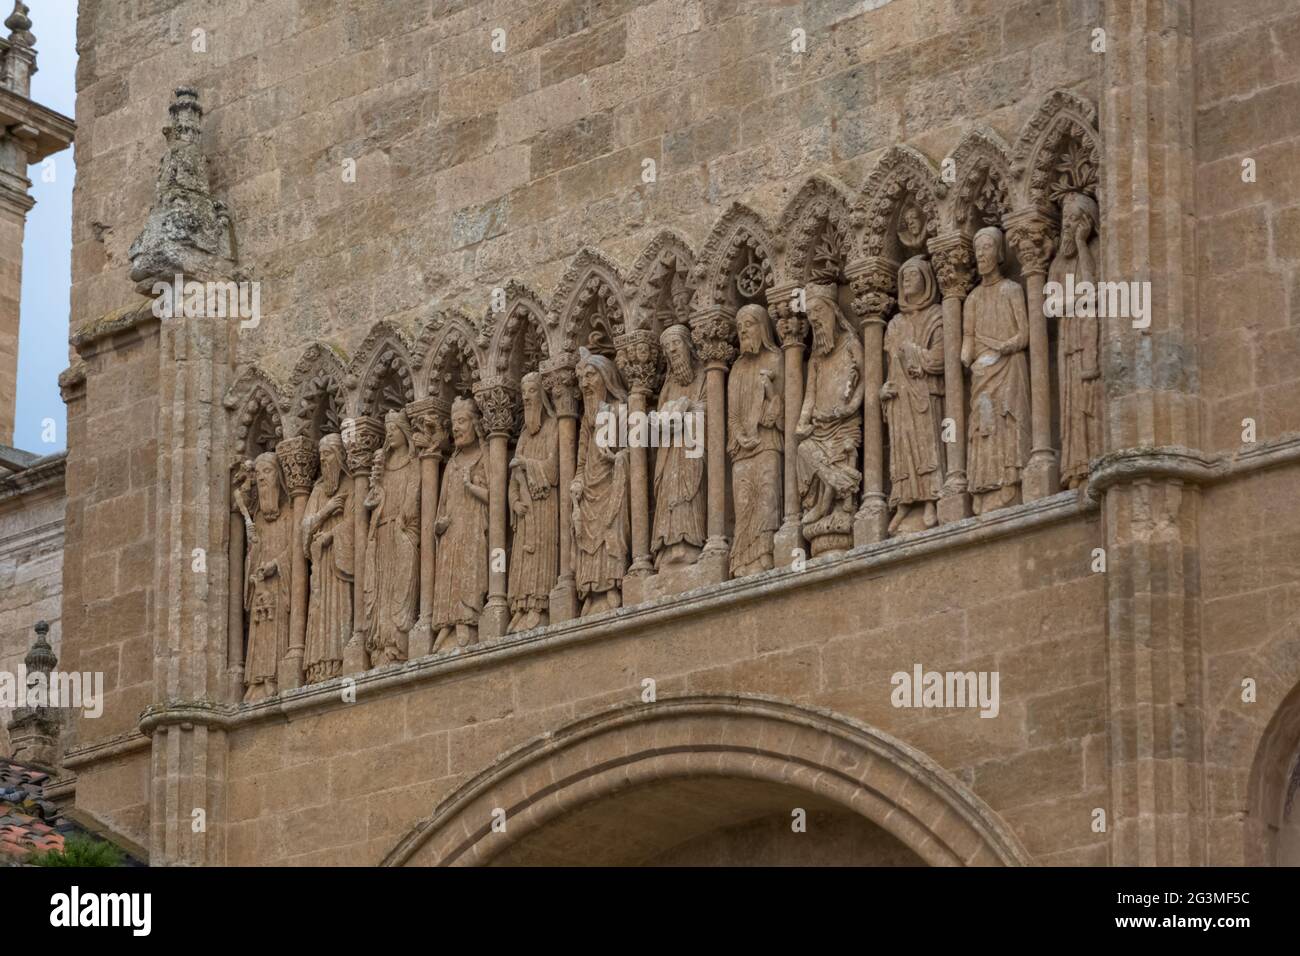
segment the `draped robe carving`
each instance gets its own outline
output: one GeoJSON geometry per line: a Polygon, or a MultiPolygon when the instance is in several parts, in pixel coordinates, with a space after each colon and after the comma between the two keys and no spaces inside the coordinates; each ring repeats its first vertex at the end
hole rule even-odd
{"type": "Polygon", "coordinates": [[[889,526],[889,534],[933,527],[938,522],[936,505],[943,484],[942,405],[944,386],[943,310],[937,299],[937,284],[928,260],[915,256],[900,268],[898,281],[900,310],[889,323],[884,338],[888,372],[880,393],[889,435],[890,505],[895,512],[889,526]],[[912,515],[914,505],[923,505],[921,516],[912,515]]]}
{"type": "Polygon", "coordinates": [[[437,651],[448,647],[454,638],[456,645],[464,647],[477,641],[477,629],[488,591],[488,461],[476,405],[470,399],[457,399],[452,408],[451,421],[454,450],[444,469],[435,526],[437,554],[431,625],[436,635],[433,649],[437,651]]]}
{"type": "Polygon", "coordinates": [[[324,681],[340,675],[343,662],[343,650],[351,635],[353,621],[354,541],[354,511],[351,479],[344,472],[344,452],[341,437],[332,433],[320,441],[321,474],[313,486],[305,509],[302,546],[311,564],[306,643],[304,658],[305,675],[308,683],[324,681]]]}
{"type": "Polygon", "coordinates": [[[290,612],[290,575],[294,534],[293,521],[280,464],[274,452],[266,452],[255,458],[254,469],[258,507],[253,523],[253,534],[246,562],[245,607],[249,614],[248,644],[245,659],[245,701],[252,702],[277,694],[277,667],[289,644],[290,612]]]}
{"type": "Polygon", "coordinates": [[[509,631],[528,629],[547,623],[550,590],[556,583],[558,568],[558,502],[559,458],[556,420],[538,374],[530,372],[521,382],[525,416],[525,423],[512,460],[508,495],[513,535],[508,592],[512,618],[509,631]]]}
{"type": "Polygon", "coordinates": [[[1019,502],[1021,473],[1031,448],[1029,380],[1026,351],[1029,335],[1025,292],[1018,282],[1003,276],[1004,240],[1000,229],[988,227],[977,232],[974,243],[981,282],[964,302],[962,362],[971,368],[967,468],[973,510],[977,514],[1019,502]]]}
{"type": "Polygon", "coordinates": [[[731,460],[735,521],[730,558],[730,573],[736,577],[773,568],[773,538],[781,523],[782,513],[784,382],[784,358],[775,343],[767,310],[758,305],[746,305],[738,311],[736,319],[740,353],[730,372],[727,385],[727,450],[731,460]]]}
{"type": "Polygon", "coordinates": [[[675,438],[667,447],[660,446],[655,453],[654,488],[654,515],[651,549],[657,567],[669,564],[689,564],[698,557],[707,537],[706,518],[705,458],[703,454],[688,456],[685,439],[685,417],[699,415],[702,422],[705,405],[705,376],[691,345],[689,328],[676,324],[663,332],[661,342],[669,367],[659,398],[657,411],[660,421],[681,421],[682,430],[659,429],[661,436],[675,438]]]}
{"type": "Polygon", "coordinates": [[[418,613],[420,467],[412,451],[410,425],[402,411],[391,411],[385,416],[385,444],[376,454],[369,493],[363,505],[370,510],[365,561],[365,618],[367,626],[367,648],[372,666],[376,667],[406,660],[410,633],[418,613]]]}

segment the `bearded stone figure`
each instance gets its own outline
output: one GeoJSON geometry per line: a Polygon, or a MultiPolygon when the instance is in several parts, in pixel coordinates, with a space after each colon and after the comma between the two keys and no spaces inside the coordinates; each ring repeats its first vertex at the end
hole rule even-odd
{"type": "Polygon", "coordinates": [[[1003,232],[996,227],[986,227],[975,234],[974,253],[981,281],[964,302],[962,362],[971,368],[971,383],[967,467],[973,510],[976,515],[1019,502],[1021,473],[1031,449],[1030,400],[1026,350],[1029,336],[1025,292],[1017,282],[1004,276],[1001,268],[1005,255],[1003,232]]]}
{"type": "Polygon", "coordinates": [[[435,634],[433,652],[453,646],[465,647],[477,642],[479,621],[488,592],[488,479],[484,435],[477,404],[472,399],[458,398],[453,404],[450,416],[453,452],[444,470],[434,529],[436,537],[437,565],[430,625],[435,634]]]}
{"type": "Polygon", "coordinates": [[[372,668],[406,660],[409,643],[409,633],[418,615],[420,469],[411,443],[411,427],[404,411],[392,410],[384,417],[384,443],[375,454],[368,493],[363,503],[369,514],[365,567],[364,609],[367,631],[366,644],[372,668]]]}
{"type": "Polygon", "coordinates": [[[797,480],[804,513],[800,524],[816,555],[851,547],[855,499],[862,473],[855,467],[862,438],[862,351],[858,337],[839,306],[834,285],[817,284],[806,287],[805,294],[813,345],[808,365],[804,400],[796,433],[800,441],[797,450],[797,480]]]}
{"type": "Polygon", "coordinates": [[[934,272],[927,258],[916,256],[905,262],[898,272],[898,314],[890,321],[883,340],[887,359],[887,374],[880,393],[890,441],[889,458],[891,489],[889,502],[894,513],[888,528],[890,535],[934,527],[938,524],[937,503],[943,483],[942,405],[944,388],[943,313],[934,272]]]}
{"type": "MultiPolygon", "coordinates": [[[[1059,317],[1058,348],[1058,366],[1060,378],[1061,485],[1074,490],[1087,479],[1090,460],[1102,452],[1101,389],[1099,354],[1099,325],[1094,301],[1086,309],[1077,301],[1072,315],[1067,312],[1059,317]]],[[[1099,210],[1096,201],[1083,193],[1071,193],[1063,200],[1060,248],[1049,269],[1048,281],[1065,285],[1072,274],[1075,288],[1086,282],[1094,288],[1099,279],[1097,267],[1100,253],[1098,236],[1099,210]]]]}
{"type": "Polygon", "coordinates": [[[354,563],[354,513],[351,481],[345,475],[345,453],[341,435],[329,434],[319,442],[320,474],[311,491],[304,514],[302,545],[311,565],[304,667],[307,683],[316,683],[338,676],[342,671],[343,651],[352,631],[354,563]]]}
{"type": "Polygon", "coordinates": [[[601,441],[600,414],[615,415],[619,404],[626,400],[626,392],[614,363],[607,358],[582,348],[576,372],[583,399],[583,416],[580,424],[576,473],[569,489],[573,504],[575,559],[575,581],[584,616],[620,606],[622,581],[628,566],[629,527],[628,452],[601,441]]]}
{"type": "Polygon", "coordinates": [[[508,497],[513,535],[508,594],[512,616],[508,630],[514,632],[548,624],[549,593],[556,583],[558,568],[558,500],[559,460],[556,416],[539,373],[530,372],[521,379],[524,426],[511,461],[508,497]]]}
{"type": "Polygon", "coordinates": [[[277,694],[277,665],[289,645],[290,574],[294,536],[292,514],[287,508],[288,494],[279,462],[274,452],[265,452],[255,459],[253,467],[257,507],[246,565],[245,606],[249,616],[249,633],[245,664],[245,702],[255,702],[277,694]]]}
{"type": "Polygon", "coordinates": [[[687,454],[686,429],[691,426],[697,436],[703,429],[685,424],[691,415],[702,423],[705,406],[705,374],[695,355],[688,326],[678,324],[669,326],[661,335],[660,342],[668,367],[657,408],[661,437],[670,433],[663,429],[663,422],[680,422],[680,429],[674,424],[672,433],[676,440],[656,450],[654,477],[654,517],[651,546],[656,568],[693,563],[699,556],[707,536],[706,519],[707,491],[705,485],[705,458],[698,445],[693,456],[687,454]]]}
{"type": "Polygon", "coordinates": [[[770,317],[763,306],[752,304],[741,307],[735,318],[740,352],[729,374],[727,389],[727,450],[731,460],[735,519],[729,569],[733,578],[773,568],[773,538],[781,523],[784,377],[782,354],[775,342],[770,317]]]}

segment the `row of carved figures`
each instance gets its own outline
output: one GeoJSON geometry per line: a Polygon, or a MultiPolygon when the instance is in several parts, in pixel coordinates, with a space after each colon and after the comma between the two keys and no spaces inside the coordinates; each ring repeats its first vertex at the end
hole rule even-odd
{"type": "MultiPolygon", "coordinates": [[[[896,271],[896,302],[843,307],[846,286],[815,281],[770,306],[748,302],[730,319],[716,315],[621,337],[614,356],[583,347],[571,363],[547,362],[523,375],[517,390],[482,382],[451,399],[427,398],[342,421],[340,432],[286,439],[237,468],[231,563],[241,597],[231,623],[248,634],[241,665],[248,701],[278,690],[477,642],[481,633],[497,636],[786,565],[804,553],[819,556],[989,511],[1080,484],[1101,447],[1097,320],[1084,311],[1057,319],[1060,457],[1039,441],[1051,424],[1036,418],[1049,384],[1030,375],[1031,323],[1042,314],[1042,275],[1030,291],[1006,274],[1003,230],[988,225],[971,239],[978,282],[957,296],[943,256],[912,255],[896,271]],[[600,415],[651,411],[701,415],[706,431],[702,450],[681,441],[653,449],[607,441],[600,415]],[[1035,474],[1033,457],[1043,451],[1046,468],[1035,474]]],[[[1081,191],[1061,199],[1061,233],[1046,281],[1096,280],[1099,216],[1096,201],[1081,191]]]]}

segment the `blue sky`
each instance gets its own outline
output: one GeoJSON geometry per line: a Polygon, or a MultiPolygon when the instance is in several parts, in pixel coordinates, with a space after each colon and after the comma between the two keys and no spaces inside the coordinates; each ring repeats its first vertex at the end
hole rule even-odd
{"type": "MultiPolygon", "coordinates": [[[[70,302],[71,203],[74,178],[73,150],[69,149],[53,156],[54,182],[45,182],[40,164],[28,168],[36,206],[28,215],[24,241],[15,446],[42,455],[65,449],[65,409],[58,391],[57,376],[69,364],[67,343],[70,302]],[[47,418],[55,421],[54,442],[43,441],[43,423],[47,418]]],[[[40,0],[29,3],[36,41],[38,71],[33,79],[32,96],[37,102],[66,115],[74,116],[76,52],[75,48],[76,0],[40,0]]]]}

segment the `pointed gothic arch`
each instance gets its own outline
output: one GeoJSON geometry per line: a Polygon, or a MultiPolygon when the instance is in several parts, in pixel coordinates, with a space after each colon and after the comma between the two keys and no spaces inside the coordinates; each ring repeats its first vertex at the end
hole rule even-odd
{"type": "Polygon", "coordinates": [[[305,435],[318,442],[323,435],[341,431],[343,419],[350,413],[348,394],[353,381],[347,371],[347,358],[341,349],[327,342],[317,341],[307,347],[296,365],[288,387],[290,402],[288,413],[290,428],[294,435],[305,435]]]}
{"type": "Polygon", "coordinates": [[[854,211],[848,188],[828,175],[818,173],[809,177],[787,204],[781,215],[776,233],[785,244],[782,283],[800,285],[816,281],[842,281],[845,266],[859,257],[856,220],[861,221],[861,214],[854,211]]]}
{"type": "Polygon", "coordinates": [[[449,405],[451,397],[471,395],[474,384],[479,381],[481,370],[487,363],[485,352],[481,346],[478,325],[470,315],[461,309],[453,309],[446,312],[437,312],[421,330],[415,342],[413,363],[417,372],[418,395],[445,399],[449,405]]]}
{"type": "Polygon", "coordinates": [[[946,206],[943,226],[945,231],[959,231],[971,236],[981,228],[992,225],[1003,226],[1013,204],[1013,183],[1010,169],[1009,148],[1001,136],[988,127],[976,127],[965,134],[951,155],[956,178],[953,192],[946,206]]]}
{"type": "Polygon", "coordinates": [[[1095,198],[1099,195],[1100,146],[1096,109],[1084,98],[1070,91],[1056,90],[1051,93],[1023,128],[1011,153],[1011,172],[1019,183],[1017,208],[1033,208],[1048,214],[1056,214],[1061,195],[1070,192],[1083,192],[1095,198]]]}
{"type": "Polygon", "coordinates": [[[896,145],[885,154],[868,176],[860,193],[859,204],[865,214],[864,255],[881,256],[900,262],[925,249],[927,241],[937,235],[941,224],[940,203],[948,191],[930,160],[911,146],[896,145]],[[904,243],[899,237],[900,226],[915,238],[915,242],[904,243]]]}
{"type": "Polygon", "coordinates": [[[695,273],[696,256],[688,240],[675,230],[663,229],[656,234],[640,253],[627,276],[625,291],[633,312],[628,323],[628,329],[648,329],[657,335],[668,325],[685,323],[689,321],[696,286],[695,273]]]}
{"type": "Polygon", "coordinates": [[[613,340],[625,332],[629,311],[621,269],[615,260],[596,249],[584,246],[575,256],[550,297],[551,310],[547,315],[547,324],[558,327],[560,343],[564,351],[576,351],[581,345],[608,355],[613,355],[613,340]]]}
{"type": "Polygon", "coordinates": [[[713,226],[702,248],[696,266],[697,308],[719,307],[732,311],[749,302],[767,303],[767,295],[776,282],[777,268],[773,232],[764,218],[752,208],[734,201],[713,226]]]}
{"type": "Polygon", "coordinates": [[[494,322],[494,330],[488,350],[488,367],[496,375],[516,384],[526,372],[537,370],[542,362],[553,354],[557,346],[558,332],[546,322],[547,309],[542,296],[530,286],[516,279],[510,279],[502,291],[504,308],[498,312],[489,311],[488,319],[494,322]]]}
{"type": "Polygon", "coordinates": [[[375,417],[392,408],[404,407],[416,398],[413,374],[412,344],[408,336],[392,322],[384,320],[373,325],[348,368],[348,376],[357,382],[356,413],[375,417]]]}
{"type": "Polygon", "coordinates": [[[232,413],[232,436],[235,456],[240,459],[251,459],[264,452],[274,450],[276,444],[286,436],[284,416],[288,403],[284,389],[274,377],[255,364],[244,369],[228,389],[223,401],[224,406],[232,413]]]}

